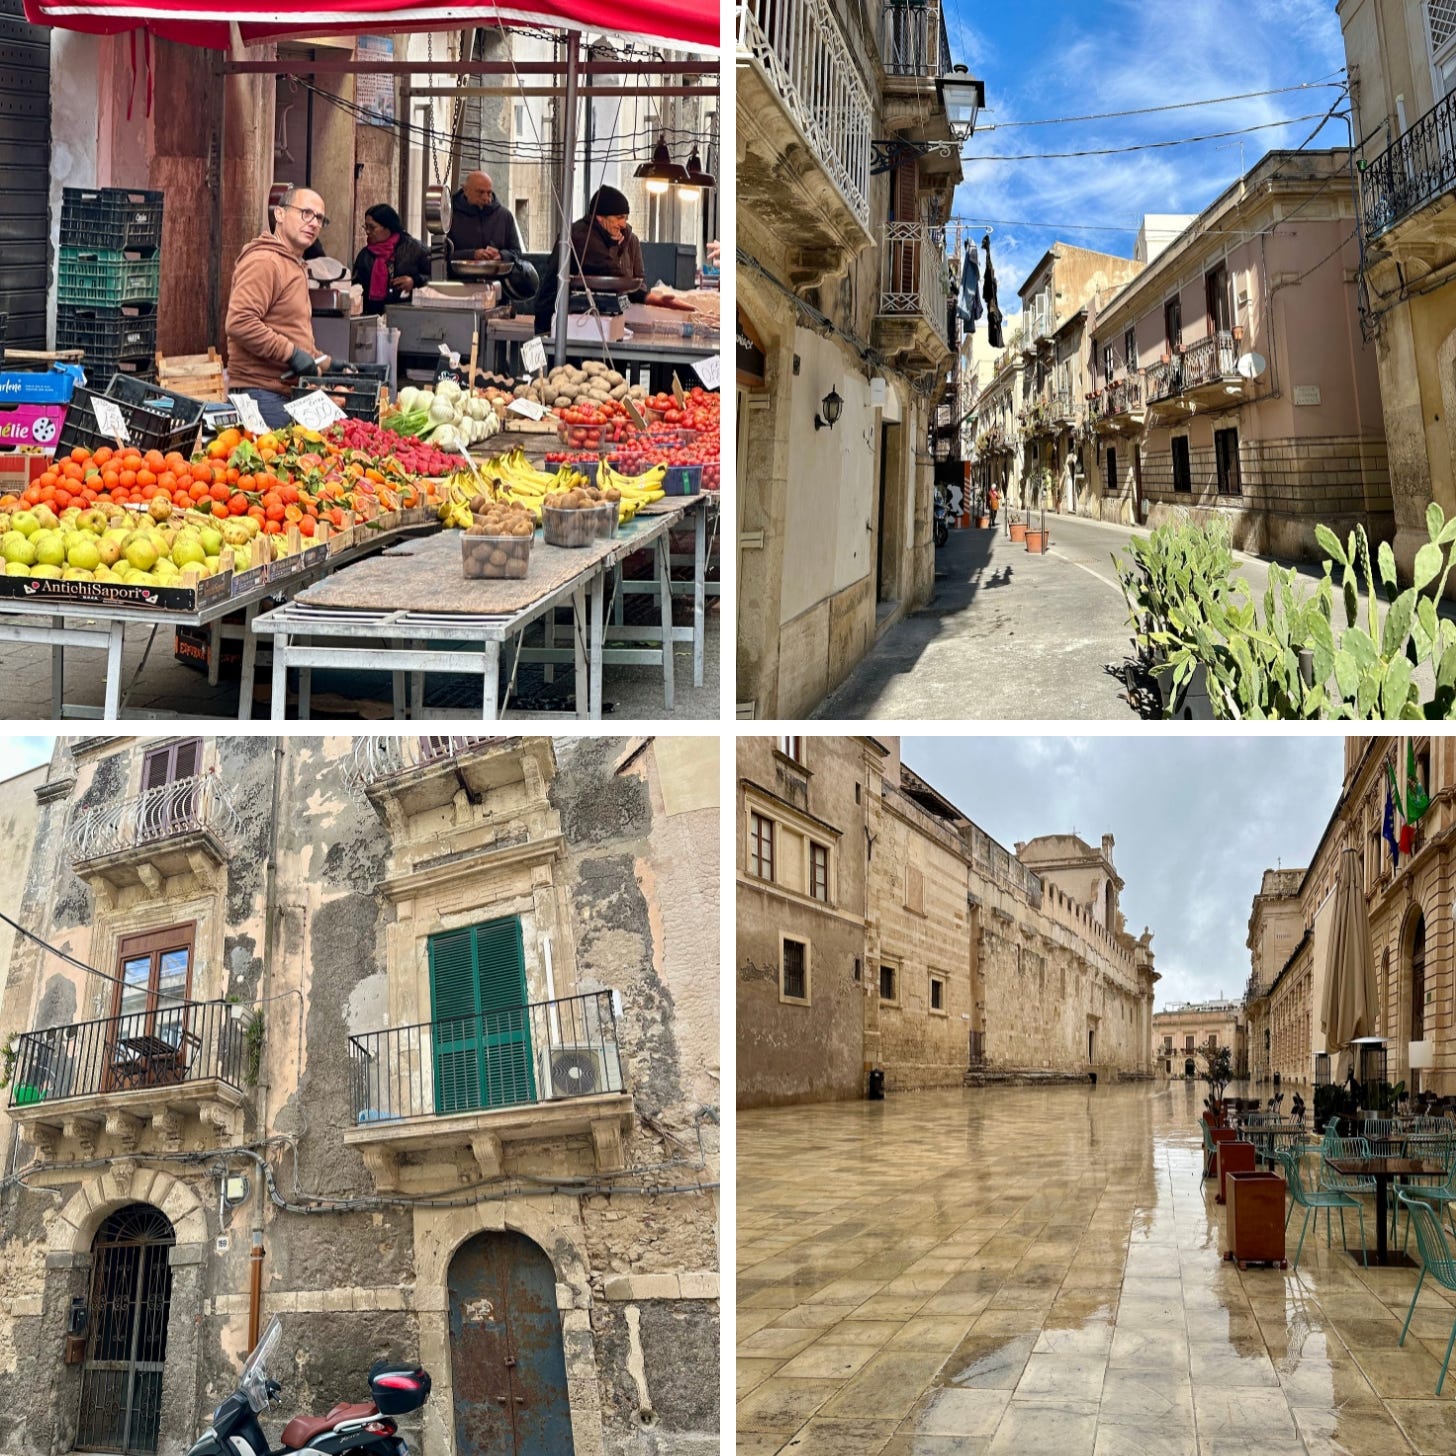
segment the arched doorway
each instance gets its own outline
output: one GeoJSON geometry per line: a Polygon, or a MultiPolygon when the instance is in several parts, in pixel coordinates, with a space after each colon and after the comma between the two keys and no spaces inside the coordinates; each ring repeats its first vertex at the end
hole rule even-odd
{"type": "Polygon", "coordinates": [[[146,1203],[134,1203],[117,1210],[102,1223],[92,1242],[92,1271],[76,1448],[122,1453],[128,1456],[149,1456],[157,1451],[172,1282],[170,1253],[176,1241],[173,1226],[160,1211],[146,1203]]]}
{"type": "Polygon", "coordinates": [[[519,1233],[487,1231],[476,1235],[461,1246],[451,1261],[448,1278],[449,1320],[457,1452],[462,1456],[569,1456],[574,1451],[560,1315],[556,1299],[556,1271],[540,1246],[519,1233]]]}

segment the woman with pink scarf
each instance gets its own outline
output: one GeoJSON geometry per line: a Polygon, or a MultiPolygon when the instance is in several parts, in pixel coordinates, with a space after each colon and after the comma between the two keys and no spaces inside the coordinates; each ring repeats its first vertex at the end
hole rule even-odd
{"type": "Polygon", "coordinates": [[[364,221],[366,245],[356,257],[352,281],[363,288],[365,314],[380,314],[391,303],[407,301],[413,289],[429,282],[429,252],[405,231],[398,213],[387,204],[377,204],[366,211],[364,221]]]}

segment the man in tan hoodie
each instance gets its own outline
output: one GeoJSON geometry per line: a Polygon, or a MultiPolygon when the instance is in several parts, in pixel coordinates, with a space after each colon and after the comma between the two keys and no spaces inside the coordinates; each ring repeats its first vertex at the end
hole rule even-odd
{"type": "Polygon", "coordinates": [[[284,428],[292,422],[283,407],[289,396],[283,377],[318,373],[308,279],[302,258],[327,223],[322,196],[308,189],[290,188],[273,209],[274,231],[264,233],[245,246],[235,266],[226,320],[229,390],[251,394],[270,428],[284,428]]]}

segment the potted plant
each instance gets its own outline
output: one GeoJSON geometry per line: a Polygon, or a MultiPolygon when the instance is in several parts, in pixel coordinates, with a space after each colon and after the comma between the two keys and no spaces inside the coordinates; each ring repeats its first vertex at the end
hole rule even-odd
{"type": "MultiPolygon", "coordinates": [[[[1045,526],[1045,507],[1041,513],[1040,525],[1034,526],[1028,524],[1025,534],[1025,546],[1027,551],[1032,554],[1044,554],[1047,544],[1047,534],[1045,526]]],[[[1050,477],[1050,472],[1044,470],[1044,474],[1050,477]]]]}

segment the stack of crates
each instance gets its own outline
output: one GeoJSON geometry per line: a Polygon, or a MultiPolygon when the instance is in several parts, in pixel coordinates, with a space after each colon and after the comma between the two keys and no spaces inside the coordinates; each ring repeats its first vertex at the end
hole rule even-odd
{"type": "Polygon", "coordinates": [[[102,389],[113,374],[129,374],[140,380],[155,380],[163,192],[117,188],[91,189],[64,188],[60,233],[56,349],[83,349],[83,366],[93,387],[102,389]]]}

